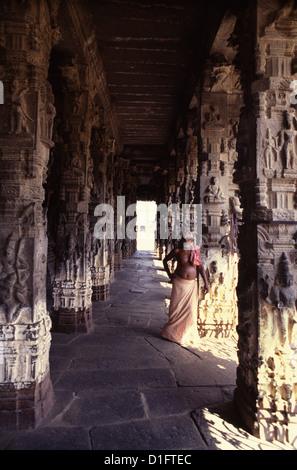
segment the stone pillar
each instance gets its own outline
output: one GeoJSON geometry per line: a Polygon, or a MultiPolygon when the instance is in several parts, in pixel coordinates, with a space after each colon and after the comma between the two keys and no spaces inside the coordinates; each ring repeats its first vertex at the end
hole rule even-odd
{"type": "Polygon", "coordinates": [[[117,271],[121,271],[123,269],[122,258],[122,251],[118,249],[119,250],[115,251],[114,262],[114,270],[117,271]]]}
{"type": "MultiPolygon", "coordinates": [[[[279,11],[278,2],[259,2],[256,12],[257,20],[253,24],[256,40],[256,69],[253,74],[248,75],[250,64],[242,61],[252,96],[252,102],[247,100],[241,123],[241,131],[245,136],[245,143],[240,150],[238,180],[241,186],[244,203],[244,221],[239,240],[241,256],[239,275],[239,364],[237,376],[236,402],[246,424],[254,434],[269,441],[277,440],[295,445],[297,435],[296,394],[297,387],[296,364],[297,343],[296,286],[297,279],[296,264],[296,239],[297,217],[296,213],[297,141],[297,116],[291,93],[290,84],[293,79],[293,65],[296,60],[297,12],[288,5],[279,11]]],[[[247,44],[243,37],[239,43],[242,59],[246,52],[247,44]]]]}
{"type": "MultiPolygon", "coordinates": [[[[124,223],[126,228],[129,222],[133,221],[135,214],[131,215],[127,215],[127,208],[133,204],[136,204],[136,191],[137,185],[135,181],[135,166],[131,164],[125,168],[124,176],[123,193],[125,197],[126,215],[124,223]]],[[[134,238],[129,237],[126,229],[125,233],[126,237],[122,241],[122,259],[130,259],[133,255],[136,250],[136,235],[132,234],[134,238]]]]}
{"type": "MultiPolygon", "coordinates": [[[[115,155],[114,170],[114,179],[113,190],[114,192],[113,197],[116,202],[118,196],[122,196],[127,197],[123,193],[124,182],[125,176],[125,172],[129,170],[130,163],[128,159],[125,159],[115,155]]],[[[118,221],[118,219],[115,215],[115,229],[114,252],[114,272],[123,270],[123,255],[122,248],[123,240],[117,237],[118,232],[117,227],[118,222],[123,223],[122,219],[118,221]]]]}
{"type": "MultiPolygon", "coordinates": [[[[197,136],[193,136],[194,129],[190,127],[188,132],[190,135],[188,139],[194,141],[194,145],[187,144],[184,130],[181,128],[171,150],[170,159],[165,163],[169,171],[163,171],[164,186],[163,193],[164,194],[162,203],[168,206],[168,239],[160,239],[160,234],[158,235],[159,245],[159,255],[161,259],[177,246],[181,235],[182,227],[182,204],[188,204],[194,200],[195,187],[197,179],[198,158],[197,147],[197,136]],[[172,229],[179,223],[180,229],[173,237],[172,229]],[[175,210],[172,212],[170,208],[171,204],[174,204],[175,210]],[[179,217],[179,222],[175,221],[173,217],[179,217]],[[177,206],[179,209],[179,214],[175,214],[177,206]]],[[[170,260],[169,265],[171,270],[174,271],[176,264],[176,260],[170,260]]],[[[158,232],[160,232],[160,225],[162,221],[158,219],[158,232]]]]}
{"type": "Polygon", "coordinates": [[[105,200],[114,210],[114,229],[113,238],[108,241],[108,260],[110,281],[114,279],[115,265],[115,248],[116,232],[115,234],[116,226],[116,213],[117,209],[115,203],[116,199],[114,196],[114,177],[115,149],[115,140],[109,136],[108,136],[106,149],[107,153],[107,169],[106,173],[107,185],[107,191],[105,200]]]}
{"type": "MultiPolygon", "coordinates": [[[[179,141],[182,139],[179,139],[175,147],[176,174],[175,189],[175,204],[181,204],[185,199],[184,189],[185,185],[185,154],[183,150],[184,145],[179,141]]],[[[198,161],[197,166],[196,173],[198,169],[198,161]]],[[[198,152],[197,155],[198,158],[198,152]]]]}
{"type": "Polygon", "coordinates": [[[0,106],[0,152],[0,211],[1,217],[0,240],[1,259],[0,278],[0,420],[2,429],[18,429],[37,426],[47,414],[52,404],[52,390],[49,367],[50,331],[51,323],[46,304],[46,266],[47,254],[46,215],[43,207],[44,193],[43,186],[45,182],[50,148],[52,144],[52,129],[55,112],[51,88],[47,80],[50,52],[57,30],[51,26],[51,12],[46,1],[38,2],[1,2],[1,43],[6,64],[0,66],[0,73],[4,86],[4,104],[0,106]]]}
{"type": "Polygon", "coordinates": [[[195,128],[194,123],[188,121],[185,143],[185,199],[185,203],[190,205],[194,203],[196,194],[196,189],[198,174],[198,141],[195,128]]]}
{"type": "Polygon", "coordinates": [[[91,265],[92,281],[92,300],[104,300],[109,296],[110,282],[110,271],[111,267],[110,260],[110,249],[109,240],[96,238],[94,232],[94,228],[98,218],[95,215],[95,209],[98,204],[110,203],[108,180],[107,176],[108,158],[106,131],[104,123],[104,114],[102,108],[100,112],[101,119],[97,126],[93,127],[92,132],[91,145],[90,149],[94,167],[94,179],[91,193],[90,216],[90,222],[93,244],[92,255],[93,257],[91,265]]]}
{"type": "Polygon", "coordinates": [[[236,149],[240,109],[243,104],[242,92],[239,73],[232,63],[233,58],[225,45],[235,23],[230,16],[224,20],[215,40],[211,53],[211,57],[205,70],[202,92],[198,99],[201,104],[200,125],[201,145],[199,159],[199,181],[200,201],[202,205],[203,242],[201,249],[201,257],[205,267],[209,281],[210,291],[207,295],[201,290],[199,296],[198,328],[200,336],[223,337],[236,337],[237,315],[237,296],[236,292],[238,264],[237,233],[242,211],[240,204],[238,185],[233,182],[233,174],[238,155],[236,149]]]}
{"type": "Polygon", "coordinates": [[[91,302],[92,288],[90,259],[91,255],[91,237],[89,229],[89,206],[93,167],[89,151],[90,131],[88,122],[88,101],[89,97],[87,89],[88,77],[88,68],[74,58],[71,63],[60,67],[62,72],[64,99],[61,119],[64,123],[60,148],[62,163],[62,170],[60,194],[60,210],[58,216],[59,220],[56,237],[56,264],[53,287],[53,303],[52,314],[53,330],[61,332],[88,332],[92,327],[92,306],[91,302]]]}

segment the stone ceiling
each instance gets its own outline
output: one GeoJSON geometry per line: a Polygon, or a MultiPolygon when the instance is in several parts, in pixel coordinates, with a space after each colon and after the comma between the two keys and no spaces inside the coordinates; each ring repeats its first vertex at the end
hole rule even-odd
{"type": "MultiPolygon", "coordinates": [[[[67,0],[62,6],[60,17],[64,40],[64,44],[74,42],[74,37],[68,24],[67,4],[77,5],[87,12],[86,20],[95,30],[95,38],[103,65],[108,90],[116,118],[117,132],[120,139],[124,157],[133,159],[145,185],[153,175],[153,167],[163,158],[167,158],[175,136],[181,125],[181,117],[187,109],[194,92],[204,62],[208,54],[226,7],[225,2],[213,0],[79,0],[67,0]]],[[[80,17],[81,22],[86,21],[80,17]]]]}
{"type": "Polygon", "coordinates": [[[124,146],[168,146],[174,130],[176,117],[186,97],[185,91],[188,75],[193,73],[193,69],[207,47],[214,28],[213,19],[216,20],[217,10],[210,1],[188,0],[112,0],[102,1],[90,0],[89,4],[96,30],[99,51],[102,57],[111,98],[114,105],[119,123],[119,130],[124,146]]]}

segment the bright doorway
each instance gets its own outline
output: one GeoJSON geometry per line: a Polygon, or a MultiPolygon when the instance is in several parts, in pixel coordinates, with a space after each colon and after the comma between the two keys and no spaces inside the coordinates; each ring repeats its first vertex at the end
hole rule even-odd
{"type": "Polygon", "coordinates": [[[156,228],[156,220],[157,206],[155,201],[137,201],[136,207],[137,219],[137,250],[144,251],[151,251],[155,250],[156,228]]]}

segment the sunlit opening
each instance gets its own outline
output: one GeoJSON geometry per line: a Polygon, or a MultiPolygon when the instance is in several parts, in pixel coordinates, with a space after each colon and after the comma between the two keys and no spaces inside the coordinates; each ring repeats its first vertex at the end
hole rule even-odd
{"type": "Polygon", "coordinates": [[[137,215],[137,250],[144,251],[152,251],[155,249],[156,229],[156,218],[157,206],[155,201],[137,201],[136,209],[137,215]]]}

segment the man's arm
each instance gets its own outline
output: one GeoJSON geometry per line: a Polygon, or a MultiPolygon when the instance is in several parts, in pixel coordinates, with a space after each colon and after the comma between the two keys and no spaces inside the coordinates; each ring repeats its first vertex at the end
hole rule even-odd
{"type": "Polygon", "coordinates": [[[170,279],[172,279],[174,276],[174,274],[170,272],[169,268],[167,263],[176,256],[177,250],[178,249],[173,249],[168,255],[167,254],[163,260],[163,265],[166,272],[170,279]]]}
{"type": "Polygon", "coordinates": [[[205,293],[208,293],[209,291],[209,286],[205,270],[202,264],[201,264],[197,267],[199,272],[203,279],[204,283],[205,293]]]}

